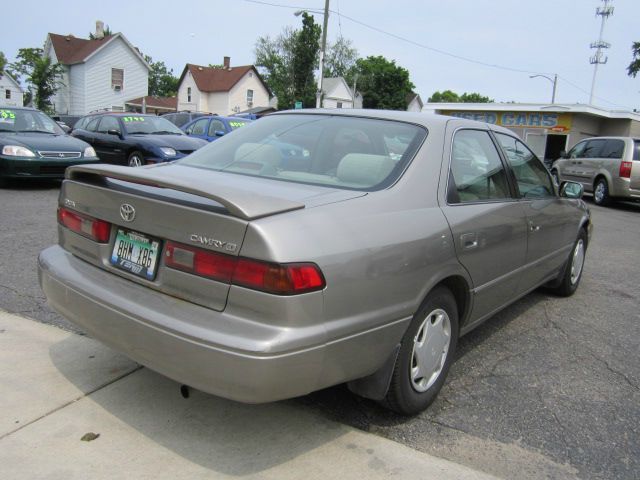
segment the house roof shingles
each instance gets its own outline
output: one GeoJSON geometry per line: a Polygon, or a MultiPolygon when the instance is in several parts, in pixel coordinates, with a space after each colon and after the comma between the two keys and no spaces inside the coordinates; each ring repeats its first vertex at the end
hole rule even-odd
{"type": "Polygon", "coordinates": [[[220,68],[208,67],[191,64],[187,64],[180,80],[181,82],[187,70],[190,72],[198,88],[202,92],[228,92],[248,71],[253,71],[262,82],[267,90],[269,90],[253,65],[230,67],[232,68],[220,68]]]}
{"type": "Polygon", "coordinates": [[[106,36],[100,39],[93,40],[78,38],[71,35],[62,35],[49,33],[54,51],[57,59],[60,64],[71,65],[81,63],[90,55],[102,46],[106,44],[113,36],[106,36]]]}

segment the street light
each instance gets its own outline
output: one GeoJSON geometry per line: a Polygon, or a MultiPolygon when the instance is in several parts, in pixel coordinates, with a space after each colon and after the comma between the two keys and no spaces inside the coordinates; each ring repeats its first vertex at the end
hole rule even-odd
{"type": "Polygon", "coordinates": [[[530,75],[529,78],[541,77],[545,78],[550,81],[553,85],[551,104],[555,103],[556,90],[557,84],[557,74],[554,74],[554,78],[553,79],[550,77],[546,75],[541,74],[538,74],[534,75],[530,75]]]}
{"type": "MultiPolygon", "coordinates": [[[[319,73],[316,97],[316,108],[321,108],[321,103],[323,80],[324,56],[326,47],[327,29],[328,25],[329,9],[329,0],[325,0],[324,17],[322,33],[322,39],[320,55],[319,62],[319,73]]],[[[295,11],[294,15],[297,16],[301,15],[305,10],[295,11]]],[[[319,12],[311,12],[314,13],[321,13],[319,12]]]]}

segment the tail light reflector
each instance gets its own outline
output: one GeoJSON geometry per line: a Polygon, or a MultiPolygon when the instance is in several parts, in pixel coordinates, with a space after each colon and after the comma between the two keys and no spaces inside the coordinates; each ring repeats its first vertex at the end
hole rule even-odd
{"type": "Polygon", "coordinates": [[[68,209],[61,206],[58,210],[58,220],[60,224],[68,228],[74,232],[100,243],[108,243],[110,235],[111,224],[105,221],[94,218],[68,209]]]}
{"type": "Polygon", "coordinates": [[[622,161],[620,167],[619,172],[619,176],[622,178],[631,178],[632,162],[630,161],[622,161]]]}
{"type": "Polygon", "coordinates": [[[325,280],[318,266],[310,263],[279,264],[244,258],[240,258],[172,242],[167,242],[165,257],[165,264],[169,267],[227,283],[279,295],[291,295],[320,290],[325,287],[325,280]]]}

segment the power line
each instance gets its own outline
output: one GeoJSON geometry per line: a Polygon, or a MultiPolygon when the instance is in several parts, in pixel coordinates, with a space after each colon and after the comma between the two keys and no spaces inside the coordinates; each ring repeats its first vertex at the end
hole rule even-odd
{"type": "MultiPolygon", "coordinates": [[[[542,72],[511,67],[498,64],[494,64],[456,54],[440,49],[426,45],[371,25],[346,15],[334,10],[328,10],[333,14],[337,15],[339,19],[344,18],[352,22],[364,27],[418,47],[427,50],[456,59],[470,63],[491,68],[518,73],[533,74],[538,74],[543,73],[549,75],[555,74],[548,72],[542,72]]],[[[261,0],[243,0],[246,2],[276,7],[303,10],[320,10],[320,8],[314,7],[307,7],[286,5],[269,2],[261,0]]],[[[574,83],[559,75],[557,76],[571,86],[588,95],[590,93],[574,83]]],[[[615,103],[600,97],[594,96],[600,100],[611,105],[623,108],[629,108],[615,103]]]]}

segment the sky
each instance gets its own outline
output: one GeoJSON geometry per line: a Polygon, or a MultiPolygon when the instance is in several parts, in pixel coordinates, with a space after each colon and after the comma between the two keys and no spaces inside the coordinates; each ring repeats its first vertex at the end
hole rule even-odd
{"type": "MultiPolygon", "coordinates": [[[[545,103],[551,100],[552,82],[542,77],[528,78],[533,74],[559,75],[556,103],[588,103],[593,73],[589,58],[594,53],[588,45],[598,39],[601,23],[594,10],[603,4],[601,0],[371,0],[331,0],[327,38],[330,43],[340,35],[352,41],[360,56],[381,55],[407,69],[416,91],[425,102],[433,92],[449,89],[459,93],[476,92],[501,102],[545,103]]],[[[188,2],[161,2],[157,0],[111,0],[102,2],[70,0],[52,2],[21,0],[13,22],[4,21],[0,36],[0,48],[11,63],[20,47],[42,47],[48,32],[86,37],[95,29],[95,20],[102,20],[115,32],[122,32],[130,42],[156,61],[161,60],[179,76],[186,63],[221,64],[225,55],[231,57],[231,66],[252,64],[255,60],[254,47],[259,36],[276,36],[287,26],[300,29],[302,20],[293,13],[300,9],[321,11],[325,6],[323,0],[192,0],[188,2]]],[[[603,39],[612,45],[606,52],[608,62],[598,67],[594,105],[609,110],[640,110],[640,77],[628,77],[626,69],[632,59],[631,44],[640,40],[640,0],[613,0],[614,13],[605,24],[603,39]]],[[[322,23],[322,14],[315,14],[317,23],[322,23]]]]}

